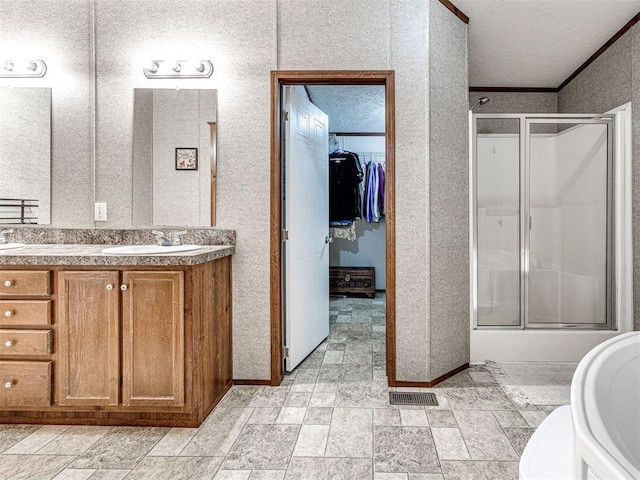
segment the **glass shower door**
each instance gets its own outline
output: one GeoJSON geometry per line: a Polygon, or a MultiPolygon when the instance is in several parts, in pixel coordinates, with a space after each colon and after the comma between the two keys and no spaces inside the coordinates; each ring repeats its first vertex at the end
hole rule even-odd
{"type": "Polygon", "coordinates": [[[521,156],[520,119],[497,116],[493,118],[477,118],[473,124],[475,167],[475,222],[476,282],[475,295],[476,321],[478,327],[512,327],[521,328],[521,313],[520,206],[520,160],[521,156]]]}
{"type": "Polygon", "coordinates": [[[521,221],[525,258],[525,327],[530,328],[576,327],[589,328],[610,328],[612,302],[607,302],[612,286],[611,244],[612,240],[612,123],[610,119],[528,119],[525,124],[527,157],[526,190],[523,195],[526,215],[521,221]]]}

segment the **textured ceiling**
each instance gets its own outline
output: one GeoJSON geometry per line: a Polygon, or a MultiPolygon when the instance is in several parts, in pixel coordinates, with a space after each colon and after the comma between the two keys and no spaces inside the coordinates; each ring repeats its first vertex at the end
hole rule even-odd
{"type": "Polygon", "coordinates": [[[327,114],[329,118],[329,132],[385,132],[385,107],[384,86],[307,86],[312,102],[327,114]]]}
{"type": "Polygon", "coordinates": [[[454,4],[470,18],[468,33],[469,49],[469,86],[510,87],[557,87],[631,19],[640,11],[640,0],[454,0],[454,4]]]}

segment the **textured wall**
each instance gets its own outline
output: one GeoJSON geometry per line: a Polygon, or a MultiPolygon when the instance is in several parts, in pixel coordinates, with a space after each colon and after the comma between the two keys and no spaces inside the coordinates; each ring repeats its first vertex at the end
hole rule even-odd
{"type": "Polygon", "coordinates": [[[430,301],[429,326],[430,330],[429,367],[429,378],[434,379],[464,364],[469,362],[469,291],[468,138],[468,112],[467,97],[468,85],[467,62],[467,25],[460,21],[437,0],[431,0],[429,14],[430,136],[429,177],[430,301]]]}
{"type": "Polygon", "coordinates": [[[133,88],[218,88],[218,114],[217,227],[236,229],[238,240],[233,268],[234,378],[265,379],[270,378],[269,260],[269,71],[276,68],[275,47],[275,1],[255,1],[219,0],[213,1],[139,0],[124,2],[97,0],[96,11],[98,84],[97,88],[98,116],[97,199],[109,201],[109,222],[100,226],[110,227],[131,226],[133,107],[133,88]],[[204,58],[213,60],[215,71],[211,79],[181,80],[147,80],[141,69],[151,59],[173,60],[177,58],[204,58]]]}
{"type": "Polygon", "coordinates": [[[0,86],[27,87],[52,87],[51,184],[51,223],[58,227],[88,227],[93,225],[93,192],[90,131],[91,127],[91,117],[89,0],[64,0],[30,1],[0,0],[0,50],[3,59],[41,58],[48,66],[46,76],[41,79],[0,79],[0,86]]]}
{"type": "Polygon", "coordinates": [[[634,328],[640,331],[640,157],[640,23],[636,25],[600,56],[586,69],[564,88],[559,93],[559,113],[601,113],[631,101],[633,114],[633,162],[632,166],[633,176],[633,226],[634,276],[634,328]]]}

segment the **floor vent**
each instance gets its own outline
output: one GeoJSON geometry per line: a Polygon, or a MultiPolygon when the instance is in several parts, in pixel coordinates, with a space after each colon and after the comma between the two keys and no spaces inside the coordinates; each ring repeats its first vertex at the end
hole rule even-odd
{"type": "Polygon", "coordinates": [[[433,393],[424,393],[402,392],[389,392],[390,400],[390,404],[395,405],[410,405],[433,406],[438,406],[436,395],[433,393]]]}

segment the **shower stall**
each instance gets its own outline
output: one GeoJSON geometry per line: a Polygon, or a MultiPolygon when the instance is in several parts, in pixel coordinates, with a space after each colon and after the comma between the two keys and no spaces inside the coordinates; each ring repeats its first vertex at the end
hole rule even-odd
{"type": "Polygon", "coordinates": [[[570,114],[470,114],[471,140],[470,152],[471,282],[471,343],[472,361],[545,360],[572,361],[603,340],[628,329],[630,310],[629,296],[630,234],[629,205],[624,204],[629,172],[625,154],[630,138],[626,123],[630,105],[620,111],[598,115],[570,114]]]}

